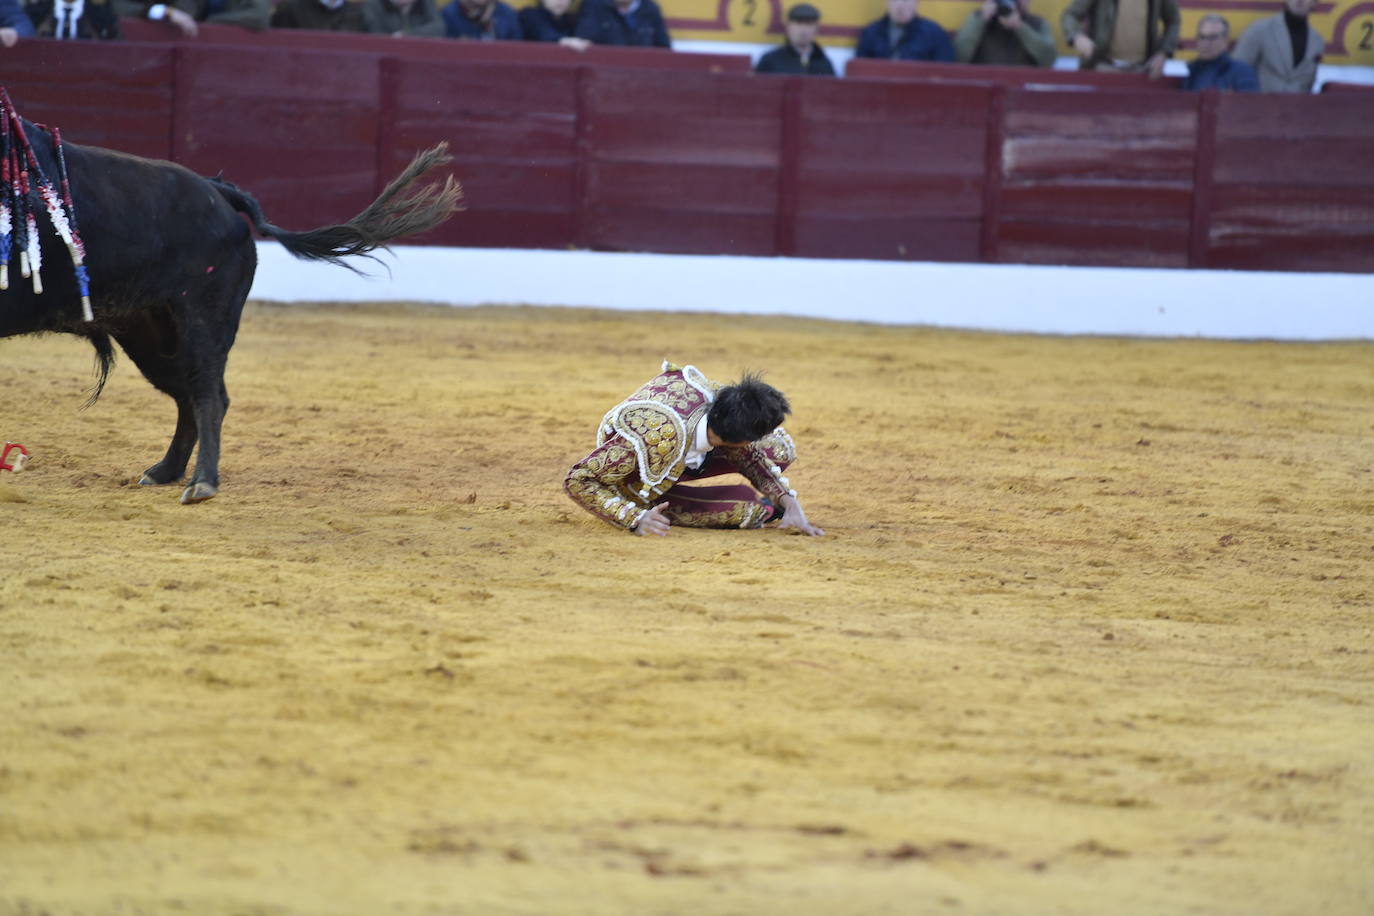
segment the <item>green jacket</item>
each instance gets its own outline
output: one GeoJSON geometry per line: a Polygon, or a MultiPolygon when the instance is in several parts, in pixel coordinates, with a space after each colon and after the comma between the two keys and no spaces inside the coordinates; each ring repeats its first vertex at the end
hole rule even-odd
{"type": "MultiPolygon", "coordinates": [[[[1106,50],[1114,32],[1118,0],[1073,0],[1062,14],[1061,23],[1065,40],[1072,48],[1073,37],[1084,31],[1096,46],[1092,59],[1080,59],[1081,69],[1090,69],[1107,57],[1106,50]]],[[[1180,15],[1178,0],[1149,0],[1147,21],[1152,24],[1147,39],[1146,59],[1161,51],[1166,57],[1172,57],[1178,45],[1180,33],[1180,15]],[[1156,23],[1163,25],[1162,35],[1157,28],[1156,23]]]]}
{"type": "Polygon", "coordinates": [[[1004,28],[996,17],[985,21],[979,10],[974,10],[966,18],[953,40],[958,62],[1010,66],[1029,66],[1052,67],[1058,54],[1051,25],[1040,17],[1023,12],[1021,26],[1012,32],[1004,28]]]}
{"type": "Polygon", "coordinates": [[[445,25],[436,7],[434,0],[417,0],[404,14],[389,0],[364,0],[363,12],[368,32],[380,34],[400,34],[422,37],[444,37],[445,25]]]}

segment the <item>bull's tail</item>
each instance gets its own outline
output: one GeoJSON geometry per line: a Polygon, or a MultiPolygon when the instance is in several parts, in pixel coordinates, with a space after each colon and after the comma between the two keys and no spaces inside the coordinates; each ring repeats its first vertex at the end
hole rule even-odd
{"type": "Polygon", "coordinates": [[[220,179],[209,179],[219,192],[234,209],[247,215],[258,232],[277,240],[292,254],[301,259],[326,261],[355,270],[344,258],[367,254],[394,239],[432,229],[462,207],[462,188],[452,176],[447,177],[442,186],[428,183],[406,196],[402,196],[416,180],[432,169],[449,163],[452,159],[447,150],[447,143],[442,143],[417,155],[404,171],[386,187],[375,201],[347,223],[323,227],[305,232],[290,232],[267,222],[258,203],[251,195],[220,179]]]}
{"type": "Polygon", "coordinates": [[[116,355],[109,336],[104,331],[90,331],[87,336],[96,350],[96,380],[83,407],[88,408],[96,402],[102,392],[114,363],[116,355]]]}

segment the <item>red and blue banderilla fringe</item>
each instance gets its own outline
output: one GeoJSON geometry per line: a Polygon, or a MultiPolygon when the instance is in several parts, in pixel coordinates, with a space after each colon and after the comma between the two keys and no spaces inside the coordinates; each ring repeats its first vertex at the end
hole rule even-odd
{"type": "Polygon", "coordinates": [[[0,186],[0,264],[0,291],[9,288],[9,267],[14,249],[18,249],[21,275],[31,280],[35,294],[43,293],[41,277],[41,250],[35,212],[35,196],[43,203],[54,230],[69,249],[85,322],[93,320],[89,290],[89,274],[84,264],[85,250],[78,230],[60,131],[43,125],[34,125],[51,134],[58,165],[60,189],[48,178],[34,154],[20,119],[6,90],[0,86],[0,186]],[[34,178],[31,187],[30,170],[34,178]]]}

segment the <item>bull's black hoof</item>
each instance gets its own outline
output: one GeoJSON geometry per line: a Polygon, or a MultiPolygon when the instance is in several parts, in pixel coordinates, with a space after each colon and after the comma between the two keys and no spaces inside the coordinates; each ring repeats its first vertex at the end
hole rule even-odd
{"type": "Polygon", "coordinates": [[[148,467],[143,473],[139,482],[139,486],[160,486],[179,482],[181,474],[172,475],[160,469],[161,464],[148,467]]]}
{"type": "Polygon", "coordinates": [[[191,484],[184,490],[180,500],[182,504],[190,504],[202,502],[215,496],[218,491],[217,486],[204,481],[191,484]]]}

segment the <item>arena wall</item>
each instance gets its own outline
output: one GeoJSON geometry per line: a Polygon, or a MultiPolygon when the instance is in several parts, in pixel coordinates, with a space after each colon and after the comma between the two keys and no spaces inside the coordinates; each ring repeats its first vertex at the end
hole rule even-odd
{"type": "Polygon", "coordinates": [[[61,125],[67,138],[172,159],[206,175],[220,172],[257,196],[275,223],[301,228],[346,218],[363,206],[416,149],[447,139],[470,209],[420,242],[440,245],[887,260],[1360,272],[1374,268],[1374,189],[1364,173],[1374,153],[1367,91],[1301,97],[1186,95],[1167,84],[1111,75],[1061,74],[1048,84],[1042,71],[912,64],[875,66],[838,81],[753,76],[744,57],[606,47],[580,54],[554,46],[300,32],[251,33],[207,26],[201,40],[92,45],[30,40],[7,52],[5,82],[19,109],[33,120],[61,125]]]}

